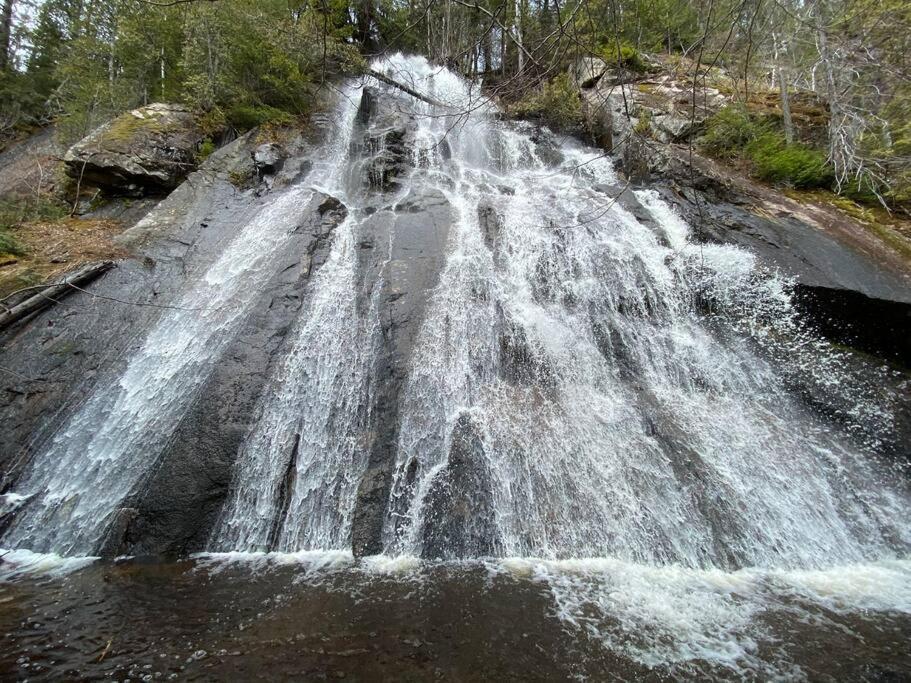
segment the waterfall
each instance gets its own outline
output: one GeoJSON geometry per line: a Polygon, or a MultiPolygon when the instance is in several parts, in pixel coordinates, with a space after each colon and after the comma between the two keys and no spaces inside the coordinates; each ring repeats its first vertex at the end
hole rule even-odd
{"type": "Polygon", "coordinates": [[[788,282],[740,247],[702,243],[656,190],[626,188],[603,153],[530,125],[502,120],[477,86],[424,59],[396,55],[373,66],[444,105],[429,105],[381,82],[351,83],[340,100],[337,130],[306,180],[270,200],[154,327],[114,384],[95,391],[35,459],[16,491],[32,497],[3,537],[3,545],[72,554],[94,551],[119,503],[138,490],[165,441],[269,276],[270,256],[282,250],[296,215],[318,192],[344,203],[348,215],[333,232],[327,258],[309,281],[299,317],[282,346],[237,456],[232,487],[208,546],[219,551],[348,549],[355,534],[373,535],[386,554],[431,558],[536,557],[553,563],[578,558],[610,558],[625,565],[680,566],[688,570],[813,569],[902,557],[911,543],[908,492],[876,458],[876,444],[851,432],[852,418],[888,427],[889,411],[858,392],[841,430],[814,413],[792,390],[788,374],[799,370],[851,398],[837,352],[805,332],[791,303],[788,282]]]}
{"type": "MultiPolygon", "coordinates": [[[[65,554],[89,554],[96,551],[120,504],[139,488],[171,434],[272,273],[273,256],[284,248],[315,191],[314,187],[334,182],[347,149],[338,137],[322,162],[314,164],[306,179],[275,198],[250,218],[213,264],[196,279],[170,305],[130,359],[121,375],[110,384],[99,385],[52,438],[48,446],[34,458],[17,488],[29,498],[2,538],[2,546],[65,554]]],[[[342,99],[338,115],[343,135],[355,110],[347,98],[342,99]]]]}

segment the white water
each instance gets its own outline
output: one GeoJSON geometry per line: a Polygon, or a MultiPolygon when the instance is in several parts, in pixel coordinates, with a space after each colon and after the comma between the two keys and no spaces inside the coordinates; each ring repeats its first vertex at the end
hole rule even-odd
{"type": "Polygon", "coordinates": [[[815,570],[783,570],[743,569],[731,572],[715,569],[688,569],[678,565],[652,566],[603,557],[557,561],[524,557],[428,563],[414,556],[375,556],[357,560],[344,551],[301,551],[294,553],[205,553],[194,556],[197,568],[213,574],[234,570],[262,574],[291,567],[305,583],[361,593],[369,581],[399,581],[414,587],[410,594],[418,601],[423,591],[439,591],[439,582],[460,581],[459,577],[481,570],[488,575],[488,592],[495,589],[490,583],[503,580],[537,584],[550,596],[552,613],[576,637],[589,638],[608,649],[647,666],[671,668],[697,662],[742,675],[795,679],[806,677],[782,651],[781,632],[775,630],[775,618],[804,620],[823,625],[829,613],[854,615],[865,621],[911,613],[911,562],[891,560],[815,570]]]}
{"type": "MultiPolygon", "coordinates": [[[[257,419],[239,454],[234,484],[211,547],[231,552],[198,558],[203,565],[242,563],[257,569],[298,562],[316,576],[341,569],[404,575],[420,571],[427,537],[449,489],[435,485],[447,472],[454,424],[466,415],[483,448],[476,468],[489,487],[491,528],[484,528],[499,559],[485,561],[490,573],[538,580],[552,595],[555,614],[567,624],[648,665],[704,660],[772,675],[800,675],[785,663],[761,661],[757,644],[769,638],[759,618],[768,608],[799,609],[804,602],[834,610],[911,613],[910,524],[908,494],[870,457],[876,444],[848,438],[852,419],[888,427],[888,410],[859,394],[841,432],[815,419],[787,389],[788,373],[801,370],[849,396],[837,353],[802,333],[782,278],[762,270],[752,254],[736,247],[694,243],[689,226],[652,190],[634,193],[653,219],[643,224],[596,184],[617,185],[612,165],[595,151],[562,141],[559,161],[522,126],[493,120],[486,105],[457,120],[391,91],[403,107],[417,112],[412,181],[441,191],[456,214],[444,267],[421,328],[403,399],[397,458],[384,532],[387,555],[355,563],[347,551],[358,483],[367,461],[360,435],[368,423],[370,357],[376,340],[374,310],[358,311],[356,246],[362,214],[356,192],[358,160],[349,157],[354,105],[344,105],[334,146],[304,185],[279,197],[247,226],[179,305],[206,309],[163,316],[113,390],[90,397],[38,460],[16,492],[36,497],[3,538],[4,544],[69,554],[92,552],[113,510],[136,487],[266,277],[268,258],[284,245],[289,225],[316,187],[343,200],[351,213],[335,232],[329,257],[312,280],[305,307],[257,409],[257,419]],[[502,222],[492,245],[485,241],[478,206],[493,207],[502,222]],[[284,511],[280,491],[294,450],[296,455],[284,511]]],[[[374,66],[457,108],[478,103],[476,88],[420,59],[396,57],[374,66]]]]}
{"type": "MultiPolygon", "coordinates": [[[[453,245],[419,340],[404,403],[398,461],[386,527],[388,552],[423,554],[424,527],[436,523],[430,498],[447,465],[451,430],[459,415],[468,413],[484,445],[479,469],[489,478],[499,554],[559,558],[611,556],[623,561],[703,567],[761,566],[807,568],[893,557],[911,541],[907,497],[882,485],[883,474],[857,449],[808,416],[786,391],[781,377],[753,345],[734,335],[719,336],[694,310],[697,297],[714,301],[718,317],[727,315],[759,333],[773,334],[794,317],[783,283],[773,275],[760,272],[752,255],[736,247],[690,244],[688,226],[652,191],[637,192],[658,229],[644,225],[593,185],[617,182],[609,163],[594,152],[563,144],[561,165],[548,166],[531,138],[486,117],[483,112],[454,127],[444,119],[429,119],[424,135],[449,142],[453,157],[435,169],[440,186],[459,214],[453,245]],[[477,205],[494,206],[503,223],[493,251],[483,241],[477,205]],[[510,377],[500,351],[504,338],[525,351],[525,377],[510,377]],[[762,330],[762,318],[777,317],[777,329],[762,330]]],[[[470,96],[466,83],[419,60],[394,60],[390,69],[411,73],[414,86],[445,101],[467,104],[470,96]]]]}
{"type": "MultiPolygon", "coordinates": [[[[153,328],[114,385],[98,386],[54,437],[44,451],[33,459],[16,492],[30,498],[1,540],[4,546],[65,554],[89,554],[96,549],[121,502],[138,488],[183,414],[272,273],[274,257],[287,242],[314,193],[313,187],[334,179],[339,166],[330,153],[325,163],[316,163],[306,179],[263,207],[239,232],[216,261],[176,299],[153,328]]],[[[342,132],[349,127],[348,102],[343,99],[342,132]]],[[[343,144],[339,153],[347,151],[343,144]]]]}
{"type": "MultiPolygon", "coordinates": [[[[272,374],[269,385],[257,409],[258,417],[240,452],[232,494],[213,539],[216,546],[223,549],[284,550],[343,547],[347,543],[354,500],[366,456],[358,437],[366,417],[362,406],[366,392],[372,339],[372,316],[360,317],[356,311],[357,251],[357,217],[351,215],[336,229],[329,257],[313,279],[309,291],[313,293],[293,333],[290,349],[272,374]],[[280,507],[279,491],[294,452],[295,458],[285,518],[280,507]],[[269,539],[277,525],[278,537],[269,539]]],[[[349,157],[357,91],[345,93],[344,132],[334,144],[334,172],[323,189],[354,209],[357,191],[346,182],[353,162],[349,157]]]]}

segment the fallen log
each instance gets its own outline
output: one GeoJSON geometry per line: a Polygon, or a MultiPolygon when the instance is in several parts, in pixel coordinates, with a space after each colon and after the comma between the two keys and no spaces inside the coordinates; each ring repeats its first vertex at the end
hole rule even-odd
{"type": "Polygon", "coordinates": [[[445,104],[419,92],[402,83],[391,78],[373,69],[368,69],[368,74],[372,77],[386,84],[396,88],[417,99],[433,106],[442,107],[446,107],[445,104]]]}
{"type": "Polygon", "coordinates": [[[0,312],[0,331],[22,319],[57,302],[62,298],[73,292],[78,291],[79,287],[92,281],[115,265],[113,261],[103,261],[85,265],[67,275],[59,283],[53,283],[43,286],[40,292],[9,308],[0,312]]]}

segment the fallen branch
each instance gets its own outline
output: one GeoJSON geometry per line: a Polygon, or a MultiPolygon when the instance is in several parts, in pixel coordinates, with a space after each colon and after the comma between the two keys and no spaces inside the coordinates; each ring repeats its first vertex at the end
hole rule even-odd
{"type": "Polygon", "coordinates": [[[49,284],[39,293],[0,313],[0,330],[4,329],[19,320],[59,301],[59,299],[77,290],[78,286],[90,282],[114,266],[114,261],[105,261],[88,264],[71,273],[58,283],[49,284]]]}
{"type": "Polygon", "coordinates": [[[447,106],[441,102],[419,92],[373,69],[368,69],[367,73],[372,77],[386,84],[396,88],[417,99],[433,106],[442,107],[447,106]]]}

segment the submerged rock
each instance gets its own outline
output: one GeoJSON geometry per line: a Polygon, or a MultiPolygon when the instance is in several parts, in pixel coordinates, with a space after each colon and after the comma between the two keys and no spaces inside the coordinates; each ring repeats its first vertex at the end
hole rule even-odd
{"type": "Polygon", "coordinates": [[[130,111],[101,126],[68,150],[64,157],[67,174],[87,185],[97,186],[110,194],[134,196],[166,193],[176,187],[196,166],[197,149],[204,136],[192,113],[182,105],[162,103],[156,103],[130,111]]]}

